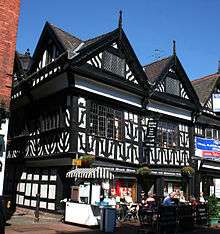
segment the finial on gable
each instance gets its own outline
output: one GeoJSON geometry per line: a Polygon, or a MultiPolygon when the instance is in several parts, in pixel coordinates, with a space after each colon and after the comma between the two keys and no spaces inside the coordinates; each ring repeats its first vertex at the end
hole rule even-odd
{"type": "Polygon", "coordinates": [[[176,42],[177,41],[173,40],[173,55],[176,56],[176,42]]]}
{"type": "Polygon", "coordinates": [[[122,12],[120,9],[119,14],[118,26],[119,34],[119,41],[121,41],[122,35],[122,12]]]}
{"type": "Polygon", "coordinates": [[[121,31],[122,28],[122,9],[121,11],[120,9],[119,14],[118,27],[121,31]]]}

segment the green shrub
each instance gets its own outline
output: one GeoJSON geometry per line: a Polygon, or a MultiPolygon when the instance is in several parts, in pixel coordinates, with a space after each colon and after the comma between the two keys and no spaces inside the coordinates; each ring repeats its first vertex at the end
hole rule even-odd
{"type": "Polygon", "coordinates": [[[219,217],[219,213],[218,200],[214,194],[208,197],[208,214],[209,218],[217,218],[219,217]]]}

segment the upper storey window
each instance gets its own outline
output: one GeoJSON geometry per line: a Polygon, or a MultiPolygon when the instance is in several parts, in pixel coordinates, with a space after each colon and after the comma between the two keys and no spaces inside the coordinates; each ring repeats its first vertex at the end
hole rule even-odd
{"type": "Polygon", "coordinates": [[[179,129],[177,124],[170,123],[166,122],[160,122],[158,123],[157,136],[157,141],[159,146],[166,148],[177,148],[179,145],[179,129]]]}
{"type": "Polygon", "coordinates": [[[113,54],[109,52],[105,51],[103,54],[103,58],[102,67],[104,69],[120,76],[125,76],[125,59],[123,59],[120,57],[113,54]]]}
{"type": "Polygon", "coordinates": [[[166,92],[170,94],[180,96],[180,81],[172,78],[170,77],[166,77],[166,92]]]}
{"type": "Polygon", "coordinates": [[[39,63],[38,66],[38,70],[44,67],[51,62],[55,60],[54,59],[58,57],[59,55],[59,51],[54,44],[50,43],[44,51],[42,58],[39,63]]]}
{"type": "Polygon", "coordinates": [[[122,112],[111,108],[106,106],[95,104],[97,103],[92,103],[90,111],[89,126],[90,133],[101,137],[109,138],[119,140],[123,139],[122,138],[122,112]]]}

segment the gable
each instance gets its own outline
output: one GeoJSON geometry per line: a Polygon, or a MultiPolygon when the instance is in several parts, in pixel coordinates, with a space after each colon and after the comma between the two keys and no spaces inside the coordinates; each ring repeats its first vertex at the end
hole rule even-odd
{"type": "Polygon", "coordinates": [[[189,92],[186,87],[182,80],[183,79],[180,79],[178,72],[177,73],[176,69],[172,69],[170,68],[166,76],[158,82],[155,88],[156,91],[161,92],[168,93],[166,94],[177,96],[185,99],[189,99],[189,95],[188,92],[189,92]]]}
{"type": "Polygon", "coordinates": [[[50,63],[56,59],[61,53],[61,51],[53,40],[48,38],[42,46],[39,52],[35,61],[34,62],[35,67],[34,70],[37,71],[38,71],[43,68],[50,63]]]}
{"type": "Polygon", "coordinates": [[[57,27],[47,22],[45,25],[37,45],[35,51],[33,55],[33,59],[32,72],[40,70],[48,64],[52,62],[64,52],[70,49],[76,48],[81,42],[81,40],[68,33],[57,27]]]}
{"type": "Polygon", "coordinates": [[[123,79],[134,84],[138,84],[138,80],[136,79],[135,75],[129,65],[125,54],[121,51],[116,41],[111,46],[107,48],[103,51],[95,55],[91,58],[87,60],[87,64],[102,69],[102,71],[110,73],[111,73],[120,77],[119,78],[123,79]]]}
{"type": "Polygon", "coordinates": [[[212,94],[211,96],[206,103],[204,107],[204,110],[207,112],[213,112],[213,103],[212,94]]]}

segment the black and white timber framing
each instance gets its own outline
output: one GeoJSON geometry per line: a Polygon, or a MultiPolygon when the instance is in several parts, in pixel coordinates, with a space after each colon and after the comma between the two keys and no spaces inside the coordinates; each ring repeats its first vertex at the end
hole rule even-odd
{"type": "Polygon", "coordinates": [[[36,207],[36,193],[41,194],[40,201],[40,208],[49,211],[60,211],[60,200],[70,195],[70,182],[65,175],[72,167],[72,159],[76,159],[85,154],[95,155],[96,161],[104,166],[112,164],[119,167],[135,169],[141,164],[146,164],[154,171],[156,192],[162,195],[163,183],[167,178],[165,174],[170,174],[176,180],[174,171],[178,174],[183,166],[190,165],[194,166],[192,159],[194,155],[194,133],[195,119],[201,111],[201,107],[198,97],[179,60],[175,54],[167,58],[142,67],[129,42],[124,32],[121,28],[95,38],[83,41],[50,24],[46,23],[26,74],[19,77],[19,72],[15,69],[14,73],[16,75],[12,92],[11,115],[8,142],[5,187],[5,194],[12,194],[18,205],[32,208],[36,207]],[[159,177],[163,172],[165,176],[159,177]]]}

